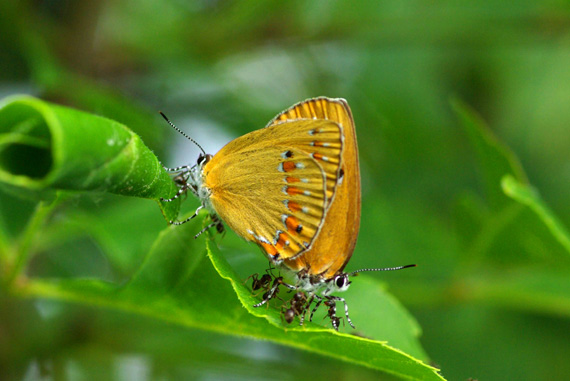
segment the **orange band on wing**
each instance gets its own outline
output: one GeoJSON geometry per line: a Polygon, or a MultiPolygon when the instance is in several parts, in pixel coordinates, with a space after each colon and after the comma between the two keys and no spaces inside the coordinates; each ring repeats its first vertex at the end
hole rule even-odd
{"type": "Polygon", "coordinates": [[[281,232],[278,237],[277,242],[275,246],[277,249],[278,250],[282,250],[286,245],[287,247],[287,242],[289,237],[286,233],[282,232],[281,232]]]}
{"type": "Polygon", "coordinates": [[[297,212],[301,210],[301,205],[296,202],[292,201],[289,200],[287,204],[288,209],[292,212],[297,212]]]}
{"type": "Polygon", "coordinates": [[[272,256],[274,256],[278,254],[278,250],[272,245],[268,243],[260,242],[262,241],[257,241],[259,245],[263,248],[266,253],[272,256]]]}
{"type": "Polygon", "coordinates": [[[286,192],[290,195],[298,195],[303,193],[304,192],[300,189],[295,187],[287,187],[286,192]]]}
{"type": "Polygon", "coordinates": [[[298,178],[289,176],[287,177],[286,178],[286,182],[291,183],[299,182],[302,181],[298,178]]]}
{"type": "Polygon", "coordinates": [[[296,232],[300,225],[299,226],[299,222],[297,218],[293,216],[288,216],[285,220],[285,224],[289,232],[296,232]]]}

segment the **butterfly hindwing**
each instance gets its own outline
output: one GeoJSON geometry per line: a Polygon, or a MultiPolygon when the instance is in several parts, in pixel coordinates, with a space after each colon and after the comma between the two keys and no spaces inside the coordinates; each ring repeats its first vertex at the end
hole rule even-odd
{"type": "Polygon", "coordinates": [[[309,275],[317,275],[329,280],[342,270],[350,259],[354,250],[359,229],[361,204],[359,164],[355,125],[350,108],[344,99],[334,99],[322,97],[302,101],[278,115],[270,124],[279,123],[285,120],[300,118],[309,118],[326,119],[334,121],[343,127],[344,144],[341,159],[341,167],[342,177],[336,189],[334,196],[334,201],[331,199],[320,234],[313,244],[310,250],[305,251],[302,255],[284,262],[285,265],[295,271],[305,269],[309,275]],[[334,240],[327,239],[334,236],[334,240]]]}
{"type": "MultiPolygon", "coordinates": [[[[317,97],[300,102],[292,106],[279,114],[268,123],[267,127],[290,120],[302,119],[325,120],[333,121],[339,124],[343,130],[343,142],[344,140],[344,134],[354,134],[354,124],[350,110],[345,100],[338,98],[317,97]]],[[[333,197],[328,199],[327,209],[334,198],[334,193],[333,197]]],[[[359,187],[358,192],[361,192],[359,187]]]]}

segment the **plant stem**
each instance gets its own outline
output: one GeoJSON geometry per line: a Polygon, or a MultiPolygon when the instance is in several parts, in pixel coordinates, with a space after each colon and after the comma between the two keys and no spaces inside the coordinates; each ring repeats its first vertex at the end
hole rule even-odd
{"type": "Polygon", "coordinates": [[[50,201],[43,201],[39,202],[25,229],[22,233],[18,241],[15,246],[13,258],[13,262],[6,280],[6,283],[9,289],[18,278],[29,261],[32,253],[32,247],[37,240],[37,237],[46,220],[57,205],[59,205],[62,199],[59,195],[50,201]]]}
{"type": "MultiPolygon", "coordinates": [[[[10,254],[10,241],[6,234],[4,229],[0,228],[0,264],[2,264],[6,265],[9,261],[11,257],[10,254]]],[[[1,277],[1,273],[0,271],[0,275],[1,277]]]]}

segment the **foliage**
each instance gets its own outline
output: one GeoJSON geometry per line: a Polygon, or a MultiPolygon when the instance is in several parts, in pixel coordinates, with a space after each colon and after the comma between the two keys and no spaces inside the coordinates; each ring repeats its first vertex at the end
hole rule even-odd
{"type": "Polygon", "coordinates": [[[0,378],[58,378],[171,378],[226,377],[375,379],[379,378],[441,379],[432,364],[448,379],[563,379],[568,377],[570,297],[570,206],[568,202],[569,88],[568,6],[557,2],[481,2],[469,5],[448,1],[432,4],[365,1],[358,3],[276,2],[170,2],[120,0],[109,2],[0,2],[1,88],[0,128],[0,378]],[[168,227],[166,220],[193,212],[199,203],[190,197],[181,204],[159,202],[176,188],[161,166],[195,163],[198,149],[171,132],[155,111],[161,110],[212,153],[233,137],[261,127],[279,111],[300,100],[319,95],[347,98],[355,116],[363,182],[362,226],[358,244],[347,270],[418,263],[418,268],[393,273],[360,275],[345,295],[357,330],[345,326],[336,334],[319,315],[303,327],[283,325],[278,301],[268,308],[255,309],[245,278],[268,267],[258,250],[228,231],[222,236],[191,237],[207,222],[201,217],[181,227],[168,227]]]}
{"type": "MultiPolygon", "coordinates": [[[[284,329],[279,308],[266,311],[252,307],[257,302],[213,244],[208,246],[208,255],[212,263],[204,261],[205,242],[188,240],[199,232],[200,225],[194,223],[180,228],[172,226],[161,232],[140,269],[126,285],[118,286],[107,281],[91,279],[27,279],[21,273],[31,254],[26,250],[8,248],[5,265],[8,290],[19,297],[40,297],[119,309],[182,325],[210,331],[268,340],[363,365],[407,378],[440,379],[430,367],[411,357],[380,342],[334,332],[309,322],[302,327],[284,329]],[[266,317],[269,324],[261,322],[250,315],[266,317]]],[[[174,183],[138,137],[123,126],[101,118],[26,97],[7,100],[0,113],[5,135],[3,181],[15,188],[49,190],[61,194],[77,191],[105,191],[133,197],[167,198],[176,193],[174,183]],[[26,160],[26,167],[14,166],[26,157],[37,157],[37,162],[26,160]],[[36,169],[46,162],[47,166],[40,174],[36,169]],[[42,154],[36,154],[30,149],[42,149],[42,154]]],[[[418,332],[415,322],[395,303],[386,300],[376,304],[378,319],[374,323],[384,326],[390,319],[403,322],[391,343],[408,349],[425,359],[425,355],[415,340],[418,332]]],[[[41,202],[22,236],[31,241],[38,238],[38,230],[65,197],[59,196],[49,203],[41,202]]],[[[374,283],[368,283],[369,293],[377,299],[383,296],[374,283]]],[[[168,214],[167,220],[175,219],[170,203],[158,202],[168,214]]],[[[34,242],[23,242],[28,251],[34,242]]]]}

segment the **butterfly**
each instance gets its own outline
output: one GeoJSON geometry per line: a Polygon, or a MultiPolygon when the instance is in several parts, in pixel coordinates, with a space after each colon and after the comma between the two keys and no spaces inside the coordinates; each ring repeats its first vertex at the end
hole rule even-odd
{"type": "MultiPolygon", "coordinates": [[[[346,319],[354,327],[349,317],[346,301],[332,293],[346,290],[350,284],[349,277],[363,271],[395,270],[413,265],[382,269],[364,269],[349,273],[343,271],[354,251],[360,224],[361,201],[359,164],[355,125],[350,108],[344,99],[337,98],[317,97],[295,104],[272,119],[265,128],[251,132],[228,143],[214,156],[201,153],[195,166],[185,166],[169,169],[177,172],[179,192],[172,200],[189,190],[201,200],[201,207],[185,221],[171,223],[181,224],[196,216],[201,208],[206,208],[212,217],[212,222],[203,231],[213,226],[219,227],[221,219],[239,236],[258,245],[273,264],[292,271],[296,275],[293,286],[282,281],[269,283],[263,299],[256,307],[263,305],[276,295],[280,286],[308,293],[308,301],[302,304],[303,308],[288,308],[298,315],[307,311],[312,302],[317,300],[311,316],[323,301],[328,308],[333,327],[338,330],[338,321],[332,305],[339,301],[344,303],[346,319]]],[[[178,129],[164,117],[172,126],[189,139],[194,141],[178,129]]]]}

